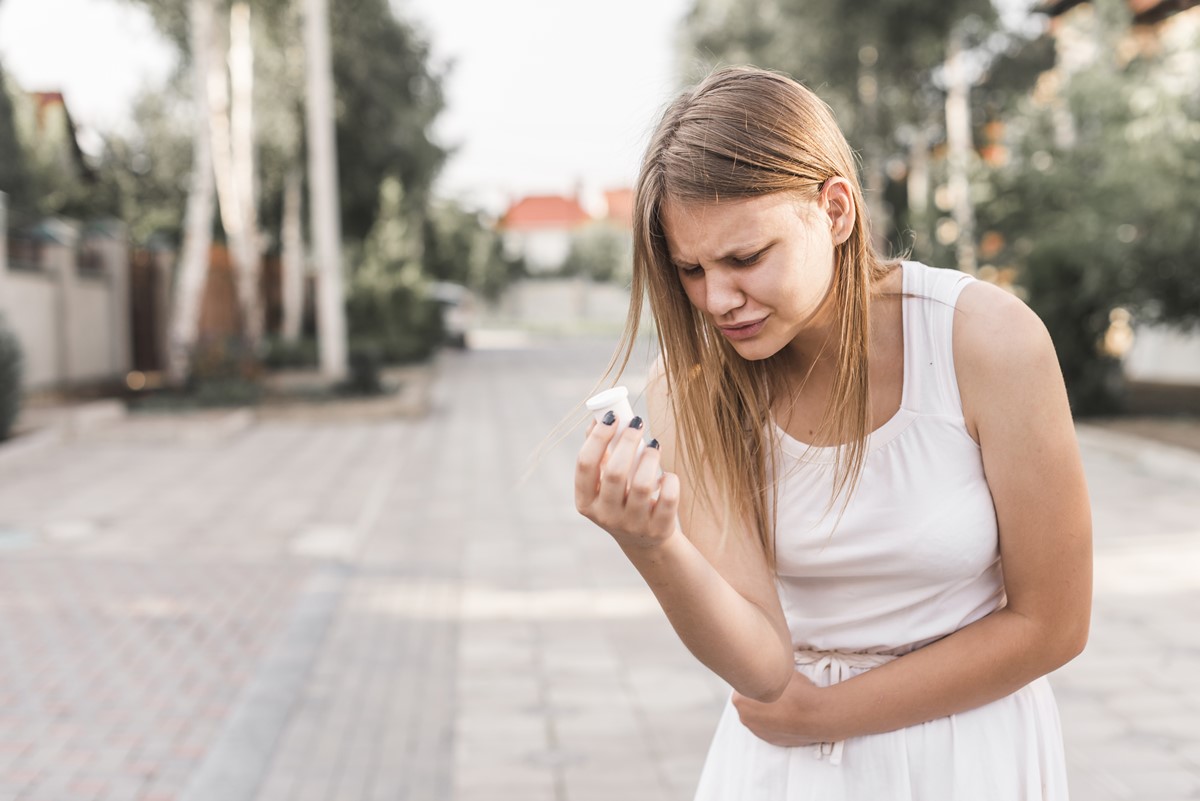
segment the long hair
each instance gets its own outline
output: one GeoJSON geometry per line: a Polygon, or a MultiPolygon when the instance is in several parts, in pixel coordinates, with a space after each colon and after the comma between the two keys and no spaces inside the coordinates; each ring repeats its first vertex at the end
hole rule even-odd
{"type": "Polygon", "coordinates": [[[710,474],[721,497],[703,497],[713,511],[723,510],[725,535],[735,526],[752,523],[770,561],[774,565],[774,468],[769,464],[778,444],[772,420],[773,403],[787,390],[782,381],[778,355],[759,361],[745,361],[688,300],[670,256],[661,220],[665,201],[709,203],[787,192],[802,200],[815,201],[825,180],[839,176],[849,181],[857,214],[851,235],[834,250],[833,300],[836,308],[836,364],[833,387],[818,430],[819,439],[840,443],[834,467],[834,482],[829,510],[841,495],[848,501],[862,473],[871,421],[868,385],[869,306],[874,285],[892,267],[875,252],[854,156],[828,106],[809,90],[783,74],[747,67],[722,68],[676,98],[663,113],[643,159],[635,192],[632,296],[625,330],[607,374],[620,373],[629,361],[641,320],[643,297],[648,296],[676,426],[681,468],[695,478],[710,474]]]}

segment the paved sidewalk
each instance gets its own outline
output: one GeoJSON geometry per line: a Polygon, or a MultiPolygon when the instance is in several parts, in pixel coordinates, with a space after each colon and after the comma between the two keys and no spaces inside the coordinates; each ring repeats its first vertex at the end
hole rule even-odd
{"type": "MultiPolygon", "coordinates": [[[[17,451],[0,447],[0,801],[401,801],[687,801],[727,690],[686,652],[620,550],[573,511],[570,473],[579,431],[538,461],[523,482],[528,456],[572,405],[585,397],[610,355],[601,343],[523,343],[512,348],[445,354],[439,364],[429,413],[424,419],[362,422],[291,419],[216,428],[207,436],[163,437],[160,422],[119,417],[68,438],[17,451]]],[[[1077,801],[1179,801],[1200,798],[1200,549],[1200,460],[1084,428],[1081,432],[1096,518],[1096,611],[1091,644],[1085,655],[1052,677],[1063,715],[1077,801]]]]}

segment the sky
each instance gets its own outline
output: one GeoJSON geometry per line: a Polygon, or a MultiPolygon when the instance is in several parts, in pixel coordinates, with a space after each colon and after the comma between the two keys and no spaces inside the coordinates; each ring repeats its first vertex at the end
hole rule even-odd
{"type": "MultiPolygon", "coordinates": [[[[659,112],[677,89],[675,31],[691,0],[555,0],[391,0],[397,12],[414,23],[432,43],[434,67],[448,69],[445,85],[449,106],[434,130],[438,140],[457,149],[439,181],[438,192],[496,212],[521,194],[584,192],[632,185],[640,155],[659,112]]],[[[127,126],[133,100],[144,88],[162,85],[177,59],[144,11],[122,0],[1,0],[0,5],[0,59],[8,76],[27,91],[63,91],[86,148],[99,132],[118,131],[127,126]]]]}

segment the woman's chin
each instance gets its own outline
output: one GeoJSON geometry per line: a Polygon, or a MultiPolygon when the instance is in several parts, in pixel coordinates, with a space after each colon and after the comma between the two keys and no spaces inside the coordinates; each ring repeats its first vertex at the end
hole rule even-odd
{"type": "Polygon", "coordinates": [[[731,346],[740,357],[747,361],[759,361],[767,359],[779,352],[782,347],[779,343],[767,341],[761,338],[739,342],[730,342],[731,346]]]}

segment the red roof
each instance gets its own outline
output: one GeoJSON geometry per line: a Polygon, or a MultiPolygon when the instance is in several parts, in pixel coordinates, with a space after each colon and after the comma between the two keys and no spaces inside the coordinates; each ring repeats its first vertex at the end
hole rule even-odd
{"type": "Polygon", "coordinates": [[[514,202],[501,218],[499,224],[500,229],[519,230],[565,228],[571,228],[588,222],[591,218],[575,198],[553,195],[529,196],[514,202]]]}
{"type": "MultiPolygon", "coordinates": [[[[1134,24],[1152,24],[1180,12],[1200,4],[1200,0],[1127,0],[1127,4],[1134,15],[1134,24]]],[[[1058,16],[1088,0],[1044,0],[1032,9],[1036,12],[1044,13],[1052,16],[1058,16]]]]}
{"type": "Polygon", "coordinates": [[[634,201],[634,196],[632,188],[621,188],[623,189],[608,190],[604,192],[607,210],[607,219],[612,222],[628,228],[632,228],[634,201]]]}
{"type": "Polygon", "coordinates": [[[37,125],[39,131],[43,129],[45,125],[45,117],[47,110],[53,107],[66,107],[64,96],[61,92],[34,92],[30,94],[35,104],[37,125]]]}

